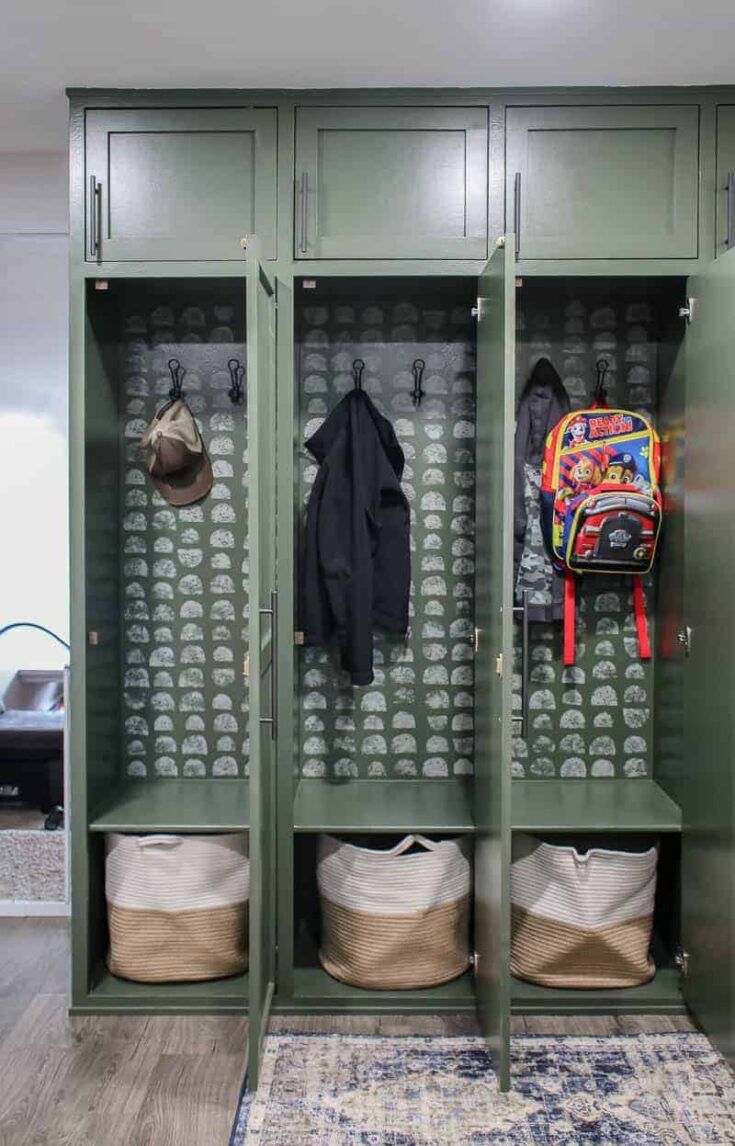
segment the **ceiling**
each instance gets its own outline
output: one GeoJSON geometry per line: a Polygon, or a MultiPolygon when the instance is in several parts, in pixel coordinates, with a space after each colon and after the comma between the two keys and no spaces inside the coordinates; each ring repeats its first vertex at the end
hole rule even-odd
{"type": "Polygon", "coordinates": [[[0,42],[0,150],[52,150],[66,147],[65,86],[266,88],[593,85],[722,84],[735,82],[735,2],[728,0],[444,0],[198,0],[3,0],[0,42]]]}

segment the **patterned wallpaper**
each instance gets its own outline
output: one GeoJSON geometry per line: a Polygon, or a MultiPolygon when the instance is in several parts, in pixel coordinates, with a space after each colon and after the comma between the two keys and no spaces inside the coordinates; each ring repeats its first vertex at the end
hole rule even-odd
{"type": "MultiPolygon", "coordinates": [[[[532,623],[530,646],[529,727],[527,737],[513,739],[513,775],[525,778],[642,776],[650,774],[652,667],[640,661],[632,611],[631,578],[599,576],[583,578],[578,592],[576,664],[565,669],[561,662],[561,623],[532,623]]],[[[583,293],[569,294],[561,284],[526,282],[519,316],[517,385],[519,395],[537,358],[545,354],[552,360],[562,378],[574,409],[589,404],[596,375],[595,364],[602,357],[607,363],[608,402],[651,415],[655,409],[658,350],[657,314],[645,291],[600,294],[600,288],[585,284],[583,293]]],[[[531,599],[543,600],[548,592],[550,571],[540,534],[537,493],[538,475],[527,472],[527,505],[533,546],[522,567],[523,584],[531,591],[531,599]]],[[[518,624],[514,669],[514,714],[519,715],[522,707],[520,629],[518,624]]]]}
{"type": "MultiPolygon", "coordinates": [[[[384,286],[371,299],[362,284],[354,296],[340,300],[306,302],[302,310],[297,377],[301,401],[299,439],[302,445],[353,384],[351,365],[357,356],[366,362],[363,386],[393,424],[406,458],[403,487],[411,506],[412,576],[409,637],[406,641],[375,635],[373,685],[353,688],[328,651],[317,648],[302,648],[299,662],[301,769],[304,776],[377,777],[443,777],[471,772],[473,751],[474,415],[474,324],[469,313],[472,302],[466,284],[454,298],[445,288],[443,296],[401,284],[401,294],[384,286]],[[426,361],[423,383],[426,395],[418,408],[413,407],[411,364],[418,357],[426,361]]],[[[317,470],[313,460],[301,449],[299,470],[301,503],[304,508],[317,470]]]]}
{"type": "Polygon", "coordinates": [[[234,776],[247,774],[247,698],[241,670],[246,650],[248,606],[246,401],[235,407],[227,393],[231,381],[226,362],[234,355],[245,365],[242,301],[231,287],[227,296],[172,289],[170,293],[124,311],[121,365],[123,506],[122,511],[123,675],[124,769],[130,776],[234,776]],[[167,361],[175,356],[184,367],[183,388],[210,455],[214,472],[213,490],[201,503],[177,509],[170,507],[152,487],[138,443],[148,423],[168,393],[171,382],[167,361]]]}

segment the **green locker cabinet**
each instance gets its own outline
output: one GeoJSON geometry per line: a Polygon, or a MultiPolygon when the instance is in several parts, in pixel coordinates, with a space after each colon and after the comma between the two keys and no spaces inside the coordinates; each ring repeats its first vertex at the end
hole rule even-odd
{"type": "Polygon", "coordinates": [[[723,105],[717,108],[716,207],[716,253],[719,254],[735,246],[735,105],[723,105]]]}
{"type": "Polygon", "coordinates": [[[731,463],[735,400],[733,381],[733,317],[735,313],[735,252],[729,251],[688,283],[694,302],[693,318],[686,337],[684,359],[687,386],[685,489],[686,546],[684,562],[684,742],[686,767],[682,777],[683,838],[682,847],[682,941],[688,956],[688,973],[684,981],[685,998],[705,1031],[731,1060],[735,1057],[735,897],[733,875],[735,828],[735,780],[732,748],[735,737],[731,697],[735,688],[735,654],[732,619],[733,538],[735,534],[735,481],[731,463]]]}
{"type": "Polygon", "coordinates": [[[506,114],[506,218],[516,234],[516,254],[523,259],[646,259],[691,258],[697,257],[698,195],[698,106],[675,105],[510,107],[506,114]]]}
{"type": "Polygon", "coordinates": [[[482,258],[487,254],[487,109],[467,107],[318,107],[297,109],[295,172],[295,257],[299,259],[482,258]]]}
{"type": "Polygon", "coordinates": [[[86,259],[90,261],[241,260],[243,237],[257,235],[261,257],[275,258],[276,214],[276,109],[275,108],[164,108],[87,110],[85,121],[86,259]]]}

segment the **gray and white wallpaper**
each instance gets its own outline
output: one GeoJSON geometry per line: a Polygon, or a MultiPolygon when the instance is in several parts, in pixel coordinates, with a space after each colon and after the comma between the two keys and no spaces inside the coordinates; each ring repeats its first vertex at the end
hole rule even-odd
{"type": "MultiPolygon", "coordinates": [[[[402,484],[411,506],[412,576],[409,637],[403,641],[376,634],[374,646],[374,684],[353,688],[328,651],[316,648],[302,648],[299,663],[301,769],[303,776],[374,777],[444,777],[472,772],[473,748],[474,446],[474,326],[465,289],[454,305],[446,293],[442,302],[417,290],[413,297],[403,286],[403,295],[367,297],[362,288],[355,300],[307,303],[302,312],[299,348],[300,438],[302,445],[354,383],[350,367],[356,357],[366,361],[363,386],[393,425],[407,459],[402,484]],[[423,402],[414,408],[412,364],[417,357],[426,360],[423,402]]],[[[303,448],[300,454],[300,497],[304,508],[317,470],[313,461],[303,448]]]]}
{"type": "MultiPolygon", "coordinates": [[[[560,622],[531,624],[529,707],[529,727],[525,738],[515,737],[513,751],[513,774],[523,778],[643,776],[650,773],[652,672],[649,664],[640,660],[632,608],[631,578],[599,576],[582,578],[578,588],[576,664],[572,667],[562,667],[560,622]]],[[[658,350],[657,315],[645,292],[595,298],[589,287],[578,298],[548,284],[527,284],[519,320],[518,393],[522,391],[534,362],[544,354],[555,364],[575,409],[590,404],[596,375],[595,364],[602,357],[608,364],[606,383],[609,403],[639,411],[652,419],[655,410],[658,350]]],[[[541,540],[538,500],[539,473],[526,468],[529,548],[520,569],[519,584],[530,590],[530,601],[546,602],[550,591],[550,568],[541,540]]],[[[519,716],[522,706],[520,631],[515,648],[514,713],[519,716]]]]}
{"type": "Polygon", "coordinates": [[[247,494],[247,401],[235,406],[229,396],[228,358],[236,357],[245,365],[243,306],[205,294],[194,302],[189,293],[153,300],[149,308],[125,314],[122,354],[122,401],[124,405],[122,481],[123,706],[125,769],[130,776],[202,777],[247,775],[247,688],[241,672],[247,648],[248,605],[247,494]],[[152,486],[138,443],[150,419],[167,396],[171,381],[167,363],[172,356],[179,359],[184,369],[183,392],[195,416],[212,461],[215,483],[207,498],[189,507],[171,508],[152,486]]]}

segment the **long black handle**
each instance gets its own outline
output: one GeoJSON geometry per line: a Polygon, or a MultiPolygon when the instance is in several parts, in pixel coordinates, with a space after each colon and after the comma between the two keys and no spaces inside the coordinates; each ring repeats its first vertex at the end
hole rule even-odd
{"type": "Polygon", "coordinates": [[[260,716],[260,723],[270,725],[272,739],[276,740],[278,727],[277,710],[278,684],[278,611],[277,590],[272,590],[270,596],[270,607],[259,608],[259,617],[269,616],[271,624],[271,655],[270,678],[270,694],[271,716],[260,716]]]}
{"type": "Polygon", "coordinates": [[[521,683],[522,694],[521,705],[521,727],[520,734],[523,739],[528,733],[529,695],[530,665],[530,634],[528,601],[529,590],[525,589],[522,593],[522,605],[514,606],[513,610],[514,616],[520,616],[522,629],[522,650],[521,683]]]}
{"type": "Polygon", "coordinates": [[[90,175],[89,180],[89,252],[91,257],[98,257],[101,249],[101,186],[94,175],[90,175]]]}
{"type": "Polygon", "coordinates": [[[308,174],[304,170],[301,175],[300,184],[300,222],[299,251],[303,254],[307,253],[308,200],[308,174]]]}
{"type": "Polygon", "coordinates": [[[521,205],[521,172],[516,172],[514,178],[514,200],[513,219],[515,256],[518,258],[520,254],[521,205]]]}

